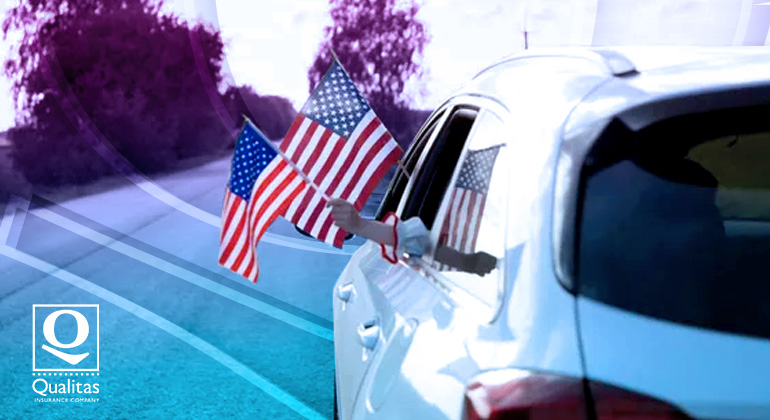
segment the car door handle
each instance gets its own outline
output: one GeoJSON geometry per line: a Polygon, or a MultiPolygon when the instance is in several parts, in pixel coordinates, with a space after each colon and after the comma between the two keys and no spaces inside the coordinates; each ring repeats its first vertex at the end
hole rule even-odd
{"type": "Polygon", "coordinates": [[[349,301],[352,294],[354,292],[354,288],[353,284],[346,284],[338,286],[337,290],[337,294],[338,298],[344,302],[348,302],[349,301]]]}
{"type": "Polygon", "coordinates": [[[359,340],[362,346],[368,349],[373,349],[375,346],[379,338],[380,329],[375,320],[369,322],[363,323],[359,326],[357,331],[359,340]]]}

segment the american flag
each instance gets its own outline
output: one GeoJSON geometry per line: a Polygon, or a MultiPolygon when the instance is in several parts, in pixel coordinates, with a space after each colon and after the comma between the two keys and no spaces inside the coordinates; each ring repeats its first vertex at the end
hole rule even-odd
{"type": "MultiPolygon", "coordinates": [[[[334,60],[326,73],[293,123],[279,147],[315,185],[329,197],[341,198],[350,202],[360,211],[373,190],[388,170],[401,157],[402,151],[338,62],[334,60]]],[[[346,233],[333,224],[330,208],[326,208],[327,201],[318,190],[308,183],[297,200],[291,203],[284,217],[311,235],[334,246],[341,247],[346,233]]]]}
{"type": "Polygon", "coordinates": [[[455,185],[451,192],[451,198],[447,215],[442,228],[440,243],[463,253],[475,253],[476,242],[485,204],[491,176],[501,144],[493,147],[468,152],[461,168],[455,185]]]}
{"type": "Polygon", "coordinates": [[[219,264],[256,283],[259,273],[259,265],[256,253],[256,245],[271,223],[286,210],[288,206],[305,188],[307,184],[296,170],[274,150],[265,137],[247,120],[238,138],[232,163],[230,178],[225,193],[220,241],[219,264]]]}

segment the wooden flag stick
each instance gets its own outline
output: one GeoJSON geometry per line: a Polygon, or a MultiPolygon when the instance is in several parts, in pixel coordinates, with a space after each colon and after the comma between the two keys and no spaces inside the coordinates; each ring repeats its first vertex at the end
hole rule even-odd
{"type": "Polygon", "coordinates": [[[245,120],[245,124],[249,124],[251,128],[255,130],[258,134],[262,136],[274,151],[282,157],[303,179],[306,182],[318,192],[327,202],[331,200],[329,196],[308,177],[280,148],[276,147],[272,143],[247,116],[243,115],[245,120]]]}

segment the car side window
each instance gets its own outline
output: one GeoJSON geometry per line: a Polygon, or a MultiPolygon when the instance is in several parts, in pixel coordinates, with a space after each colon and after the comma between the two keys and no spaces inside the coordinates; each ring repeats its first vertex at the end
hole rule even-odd
{"type": "Polygon", "coordinates": [[[417,163],[421,155],[437,126],[444,112],[442,111],[432,116],[415,139],[412,145],[405,154],[402,160],[402,164],[398,167],[391,183],[377,213],[376,219],[382,219],[387,213],[396,211],[410,177],[414,171],[417,163]]]}
{"type": "Polygon", "coordinates": [[[491,308],[495,308],[502,279],[502,259],[505,253],[505,245],[509,180],[509,160],[503,121],[492,112],[483,110],[476,120],[461,162],[455,171],[450,188],[444,198],[441,209],[441,223],[434,225],[432,232],[434,254],[428,264],[453,286],[459,288],[491,308]]]}
{"type": "Polygon", "coordinates": [[[403,221],[413,217],[419,217],[425,226],[429,229],[433,226],[440,204],[449,185],[453,173],[479,109],[468,106],[458,106],[451,110],[446,122],[441,128],[424,160],[419,168],[400,217],[403,221]]]}

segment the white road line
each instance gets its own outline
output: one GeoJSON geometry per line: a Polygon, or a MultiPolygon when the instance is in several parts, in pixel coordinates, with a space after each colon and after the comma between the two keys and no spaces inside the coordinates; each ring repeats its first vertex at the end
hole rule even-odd
{"type": "MultiPolygon", "coordinates": [[[[33,214],[47,221],[136,260],[240,304],[280,321],[329,341],[333,341],[333,331],[285,311],[224,286],[196,273],[190,271],[96,231],[44,208],[34,210],[33,214]]],[[[21,203],[17,200],[10,200],[0,227],[0,245],[4,245],[17,207],[26,210],[29,203],[21,203]]]]}
{"type": "MultiPolygon", "coordinates": [[[[0,248],[0,253],[15,260],[68,283],[115,305],[163,330],[193,347],[205,354],[256,386],[269,395],[307,419],[314,420],[321,420],[326,419],[313,409],[300,401],[290,394],[235,359],[204,340],[162,317],[118,295],[92,283],[74,274],[42,260],[2,244],[0,248]]],[[[8,219],[7,212],[3,222],[8,219]]]]}

